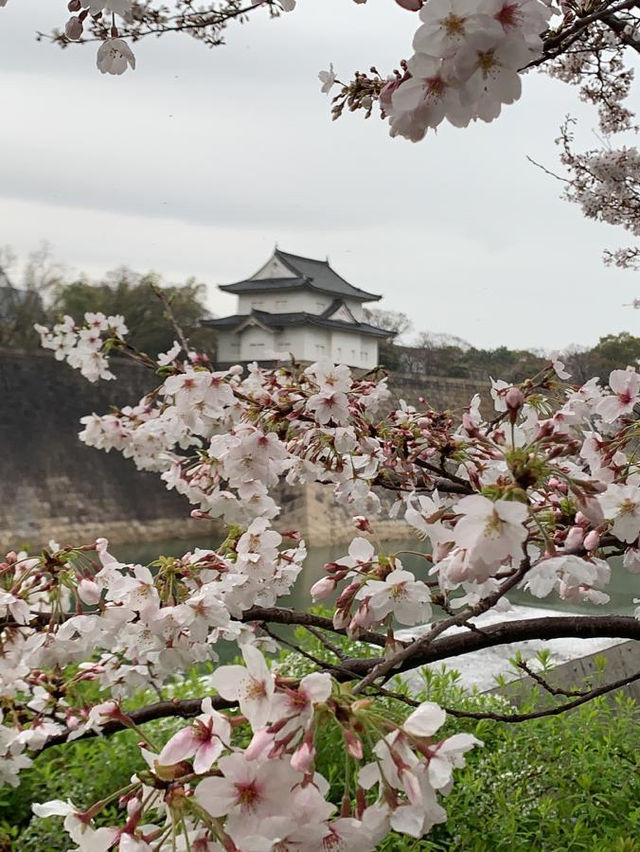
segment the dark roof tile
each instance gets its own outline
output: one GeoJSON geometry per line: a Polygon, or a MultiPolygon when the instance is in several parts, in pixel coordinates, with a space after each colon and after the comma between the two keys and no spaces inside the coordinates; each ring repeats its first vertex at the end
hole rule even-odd
{"type": "Polygon", "coordinates": [[[220,318],[203,320],[201,324],[216,329],[236,329],[252,316],[263,325],[274,330],[297,325],[312,325],[325,328],[356,331],[363,334],[385,338],[394,336],[396,332],[378,328],[367,323],[352,323],[341,320],[336,320],[304,312],[296,312],[275,314],[254,309],[250,314],[236,315],[220,318]]]}
{"type": "Polygon", "coordinates": [[[276,249],[275,256],[297,277],[293,278],[275,278],[249,279],[218,287],[223,291],[237,293],[276,291],[286,289],[310,288],[338,296],[347,297],[361,301],[379,301],[381,296],[367,292],[350,284],[333,270],[328,262],[299,256],[276,249]]]}

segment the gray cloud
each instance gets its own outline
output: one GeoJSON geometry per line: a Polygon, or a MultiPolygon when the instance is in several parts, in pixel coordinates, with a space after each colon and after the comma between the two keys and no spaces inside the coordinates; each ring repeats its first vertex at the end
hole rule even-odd
{"type": "MultiPolygon", "coordinates": [[[[301,1],[299,10],[277,21],[259,20],[229,31],[229,45],[210,51],[186,38],[172,37],[139,44],[137,72],[113,80],[95,71],[92,46],[62,51],[29,40],[36,26],[46,29],[64,18],[64,3],[47,5],[47,22],[38,17],[46,7],[38,0],[9,0],[0,35],[0,101],[4,118],[0,146],[0,210],[4,240],[25,251],[42,237],[52,239],[62,259],[94,273],[122,262],[183,277],[192,272],[213,284],[243,277],[261,264],[276,240],[287,249],[320,257],[328,253],[337,269],[357,284],[384,294],[387,306],[411,313],[416,327],[454,332],[480,345],[560,346],[630,326],[634,316],[620,306],[633,295],[633,277],[600,266],[600,249],[621,239],[614,230],[585,221],[578,211],[558,199],[560,186],[526,162],[525,153],[552,166],[558,158],[552,140],[566,111],[579,112],[588,128],[594,119],[570,88],[537,74],[526,77],[524,98],[494,123],[459,131],[448,127],[418,145],[390,139],[383,122],[350,116],[331,124],[328,100],[320,95],[316,74],[331,61],[345,75],[374,61],[388,68],[407,50],[413,20],[390,2],[362,7],[343,0],[301,1]]],[[[232,308],[212,291],[212,303],[219,312],[232,308]]]]}

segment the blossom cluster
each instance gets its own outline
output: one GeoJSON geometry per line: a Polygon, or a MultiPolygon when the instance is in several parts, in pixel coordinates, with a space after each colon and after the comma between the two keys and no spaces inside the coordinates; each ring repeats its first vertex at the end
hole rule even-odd
{"type": "MultiPolygon", "coordinates": [[[[377,665],[392,667],[423,640],[398,640],[395,626],[420,627],[435,636],[484,612],[508,607],[508,590],[518,587],[538,599],[554,593],[569,603],[606,603],[612,555],[623,556],[623,571],[640,572],[640,468],[638,461],[640,375],[633,367],[575,386],[557,357],[536,376],[518,385],[492,380],[489,414],[478,396],[460,415],[392,403],[382,375],[356,376],[346,367],[326,363],[217,371],[176,344],[153,363],[159,384],[136,405],[107,415],[84,417],[83,440],[90,445],[120,452],[189,498],[197,518],[224,520],[228,535],[216,549],[196,550],[146,566],[121,563],[110,552],[105,538],[81,547],[51,545],[37,557],[11,552],[0,565],[0,780],[12,784],[41,748],[115,726],[138,726],[127,704],[150,688],[165,697],[175,679],[203,664],[213,669],[202,681],[201,714],[162,745],[142,738],[145,766],[122,795],[123,823],[109,828],[92,823],[102,805],[81,813],[70,803],[46,803],[36,809],[40,815],[60,814],[80,849],[216,848],[243,851],[291,848],[373,849],[390,829],[421,837],[446,816],[437,794],[448,792],[454,772],[477,741],[466,733],[435,740],[445,714],[433,704],[421,705],[404,721],[375,702],[377,665]],[[344,556],[329,563],[309,594],[334,606],[333,619],[322,626],[384,647],[385,656],[361,680],[340,662],[295,681],[271,670],[263,655],[276,639],[266,627],[270,620],[307,624],[306,616],[278,606],[302,572],[306,551],[300,532],[278,528],[279,488],[323,481],[351,516],[357,532],[344,556]],[[338,726],[358,785],[345,792],[339,813],[317,764],[317,736],[326,722],[338,726]],[[384,514],[403,518],[428,545],[421,568],[413,571],[369,537],[384,514]],[[219,641],[236,642],[246,665],[217,666],[219,641]],[[87,701],[86,682],[98,684],[101,700],[87,701]],[[391,504],[380,498],[383,490],[395,496],[391,504]]],[[[122,319],[87,314],[81,329],[69,317],[51,331],[41,328],[44,345],[92,379],[110,376],[103,336],[124,348],[122,319]]]]}
{"type": "Polygon", "coordinates": [[[429,0],[420,11],[421,24],[413,39],[414,55],[408,60],[405,78],[391,77],[379,96],[383,110],[389,119],[392,136],[401,135],[415,142],[423,138],[429,128],[434,129],[445,119],[457,127],[463,127],[473,120],[491,121],[499,116],[503,104],[511,104],[521,96],[520,69],[542,54],[541,34],[545,31],[552,11],[549,5],[539,0],[429,0]]]}
{"type": "MultiPolygon", "coordinates": [[[[640,530],[631,507],[640,500],[639,473],[630,459],[636,434],[633,412],[640,397],[640,376],[633,368],[612,371],[607,388],[594,378],[580,388],[561,389],[559,378],[569,376],[557,360],[541,378],[538,389],[555,391],[557,402],[543,402],[532,384],[522,389],[494,380],[491,393],[498,416],[497,426],[485,427],[476,398],[457,426],[431,410],[418,412],[405,404],[377,423],[374,414],[389,401],[384,379],[355,379],[347,368],[319,362],[299,371],[287,367],[267,372],[254,364],[243,379],[240,368],[218,372],[172,360],[171,375],[137,406],[112,414],[85,418],[82,441],[105,450],[118,449],[143,469],[159,470],[168,488],[175,488],[197,506],[196,516],[244,524],[272,521],[280,512],[274,496],[281,480],[291,486],[317,480],[333,486],[337,501],[353,513],[373,517],[381,513],[378,485],[396,491],[398,498],[393,509],[431,541],[434,574],[442,594],[453,595],[455,608],[478,601],[499,587],[499,579],[526,557],[532,565],[522,583],[537,597],[556,591],[568,599],[605,600],[608,570],[598,555],[601,537],[607,532],[632,546],[640,530]],[[455,484],[458,493],[439,493],[438,480],[455,484]],[[448,447],[445,465],[441,447],[448,447]],[[621,511],[629,528],[617,518],[621,511]]],[[[347,557],[329,565],[327,577],[313,588],[316,598],[326,597],[344,580],[349,580],[338,601],[335,622],[355,632],[394,618],[409,626],[430,618],[430,588],[404,569],[397,557],[380,559],[365,539],[355,539],[347,557]]]]}
{"type": "Polygon", "coordinates": [[[115,336],[121,338],[125,336],[128,330],[122,316],[106,316],[101,313],[86,312],[84,316],[84,323],[81,327],[76,326],[74,319],[68,315],[51,329],[38,324],[34,327],[40,335],[42,348],[54,350],[56,360],[65,360],[74,368],[80,370],[83,376],[92,382],[102,379],[108,380],[116,378],[109,369],[104,344],[107,339],[115,336]]]}
{"type": "MultiPolygon", "coordinates": [[[[446,817],[436,793],[450,789],[454,769],[465,765],[464,754],[481,742],[467,733],[439,739],[434,736],[445,721],[445,713],[436,705],[425,701],[400,724],[389,724],[390,732],[377,740],[371,751],[373,762],[363,765],[363,733],[377,734],[376,718],[370,712],[370,702],[355,700],[326,673],[313,673],[292,684],[270,670],[261,652],[251,644],[243,646],[244,665],[220,666],[210,680],[221,696],[239,701],[241,717],[217,712],[210,698],[203,699],[199,716],[172,736],[159,751],[146,741],[139,745],[147,768],[135,775],[121,800],[125,824],[95,828],[93,821],[103,804],[82,813],[72,802],[59,800],[33,805],[37,817],[65,816],[65,828],[81,850],[106,850],[114,846],[123,851],[177,848],[219,850],[234,852],[302,848],[317,852],[328,849],[369,851],[392,829],[418,838],[446,817]],[[315,768],[314,735],[320,724],[334,724],[342,731],[349,757],[360,766],[355,808],[336,814],[336,806],[327,800],[329,782],[315,768]],[[238,722],[248,722],[254,735],[244,750],[234,743],[238,722]],[[377,796],[366,792],[378,787],[377,796]]],[[[101,706],[100,721],[123,717],[116,703],[101,706]]]]}

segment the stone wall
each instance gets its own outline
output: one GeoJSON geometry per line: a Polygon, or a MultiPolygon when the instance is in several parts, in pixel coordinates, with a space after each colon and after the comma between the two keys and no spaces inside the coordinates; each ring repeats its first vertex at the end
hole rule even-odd
{"type": "Polygon", "coordinates": [[[149,372],[128,362],[117,365],[118,381],[89,384],[79,373],[45,353],[27,354],[0,352],[0,481],[2,489],[0,501],[0,550],[29,544],[32,548],[53,538],[62,543],[87,541],[101,533],[119,542],[183,536],[201,527],[189,517],[185,499],[157,486],[157,475],[137,471],[132,462],[113,452],[108,454],[85,446],[77,438],[80,417],[93,411],[105,413],[111,405],[135,402],[149,389],[149,372]]]}
{"type": "MultiPolygon", "coordinates": [[[[3,400],[0,410],[0,551],[23,546],[38,547],[52,538],[61,543],[80,543],[104,534],[114,542],[146,541],[206,534],[202,523],[188,518],[189,506],[184,498],[159,486],[157,474],[137,472],[132,462],[113,452],[108,454],[82,445],[77,438],[80,417],[91,412],[106,413],[112,405],[131,404],[149,390],[154,378],[144,369],[130,362],[117,363],[118,381],[90,384],[75,371],[46,352],[24,354],[0,350],[0,392],[3,400]]],[[[348,541],[352,536],[349,512],[333,503],[331,488],[314,484],[302,489],[283,489],[279,496],[283,510],[279,527],[304,529],[311,545],[348,541]]],[[[395,397],[416,405],[422,395],[436,408],[459,408],[468,403],[478,385],[464,380],[394,376],[390,386],[395,397]]],[[[406,528],[402,522],[383,521],[377,532],[383,537],[401,537],[406,528]]]]}
{"type": "Polygon", "coordinates": [[[489,398],[488,389],[489,383],[475,380],[434,376],[423,377],[413,374],[396,374],[391,375],[389,386],[394,400],[404,399],[408,404],[418,407],[423,397],[434,410],[459,410],[469,405],[474,394],[480,393],[485,397],[489,398]]]}

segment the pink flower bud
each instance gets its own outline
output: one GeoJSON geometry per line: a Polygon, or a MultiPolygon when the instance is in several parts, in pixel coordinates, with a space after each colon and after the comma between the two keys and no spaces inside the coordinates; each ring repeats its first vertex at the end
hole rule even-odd
{"type": "Polygon", "coordinates": [[[197,519],[211,519],[211,515],[206,511],[199,509],[193,509],[190,513],[190,517],[197,519]]]}
{"type": "Polygon", "coordinates": [[[83,29],[83,25],[81,20],[76,16],[70,17],[65,26],[65,35],[71,40],[76,40],[82,37],[83,29]]]}
{"type": "Polygon", "coordinates": [[[593,551],[599,546],[600,538],[599,534],[596,530],[592,530],[584,537],[584,548],[589,552],[593,551]]]}
{"type": "Polygon", "coordinates": [[[343,734],[348,753],[353,757],[357,759],[362,759],[363,755],[363,749],[361,740],[351,731],[343,728],[343,734]]]}
{"type": "Polygon", "coordinates": [[[421,0],[396,0],[396,3],[403,8],[409,11],[413,11],[414,12],[419,11],[423,4],[421,0]]]}
{"type": "Polygon", "coordinates": [[[525,400],[522,391],[516,387],[512,387],[506,392],[505,401],[507,408],[511,411],[518,411],[523,405],[525,400]]]}
{"type": "Polygon", "coordinates": [[[262,728],[255,732],[249,746],[245,749],[244,756],[246,760],[253,760],[262,755],[266,748],[273,743],[274,737],[272,733],[268,733],[266,728],[262,728]]]}
{"type": "Polygon", "coordinates": [[[572,526],[568,532],[564,544],[565,551],[576,551],[582,544],[584,536],[584,530],[579,526],[572,526]]]}
{"type": "Polygon", "coordinates": [[[83,578],[78,585],[78,596],[82,602],[90,606],[94,606],[100,601],[101,595],[101,589],[94,581],[84,578],[83,578]]]}
{"type": "Polygon", "coordinates": [[[296,770],[305,774],[311,772],[313,769],[316,753],[315,748],[305,740],[295,751],[292,756],[290,762],[292,767],[296,770]]]}
{"type": "Polygon", "coordinates": [[[472,417],[470,413],[465,411],[462,416],[462,426],[467,433],[471,436],[474,436],[478,434],[478,428],[472,417]]]}
{"type": "Polygon", "coordinates": [[[350,620],[350,615],[348,610],[337,609],[333,616],[332,622],[335,629],[338,630],[342,629],[346,627],[350,620]]]}
{"type": "Polygon", "coordinates": [[[369,521],[365,516],[356,516],[352,519],[356,527],[356,528],[362,531],[372,533],[373,530],[369,521]]]}
{"type": "Polygon", "coordinates": [[[311,586],[310,593],[314,600],[320,600],[329,596],[336,588],[336,582],[331,578],[327,577],[323,577],[311,586]]]}
{"type": "Polygon", "coordinates": [[[337,607],[343,608],[350,605],[356,593],[359,589],[361,584],[359,580],[351,582],[342,592],[339,597],[337,603],[337,607]]]}

